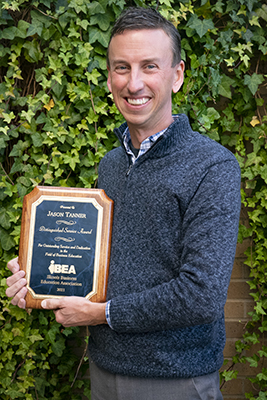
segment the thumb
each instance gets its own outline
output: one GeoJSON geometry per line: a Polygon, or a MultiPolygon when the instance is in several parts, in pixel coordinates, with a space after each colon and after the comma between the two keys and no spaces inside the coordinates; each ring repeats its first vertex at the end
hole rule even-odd
{"type": "Polygon", "coordinates": [[[43,300],[41,303],[42,308],[45,309],[53,310],[61,308],[60,307],[60,299],[45,299],[47,300],[43,300]]]}

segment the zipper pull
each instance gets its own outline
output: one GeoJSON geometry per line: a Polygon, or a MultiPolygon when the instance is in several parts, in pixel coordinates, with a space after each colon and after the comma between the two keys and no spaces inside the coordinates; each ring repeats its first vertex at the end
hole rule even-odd
{"type": "Polygon", "coordinates": [[[134,164],[131,164],[126,173],[126,177],[128,177],[131,169],[133,165],[134,164]]]}

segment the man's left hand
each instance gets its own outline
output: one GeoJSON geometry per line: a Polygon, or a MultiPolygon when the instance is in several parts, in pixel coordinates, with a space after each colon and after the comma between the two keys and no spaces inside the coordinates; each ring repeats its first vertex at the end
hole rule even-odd
{"type": "Polygon", "coordinates": [[[49,299],[43,300],[41,304],[43,309],[54,310],[57,322],[61,324],[65,327],[91,325],[91,326],[108,323],[106,321],[105,313],[106,303],[94,303],[89,301],[82,297],[70,296],[72,297],[64,297],[61,299],[49,299]]]}

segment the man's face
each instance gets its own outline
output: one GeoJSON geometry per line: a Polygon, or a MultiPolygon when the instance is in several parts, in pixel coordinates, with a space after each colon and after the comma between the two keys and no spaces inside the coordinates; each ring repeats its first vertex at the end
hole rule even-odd
{"type": "Polygon", "coordinates": [[[183,77],[184,63],[177,64],[174,68],[171,67],[173,58],[171,44],[171,40],[163,30],[159,29],[145,29],[143,30],[127,30],[120,34],[113,37],[111,41],[109,49],[108,88],[112,93],[116,106],[127,121],[131,134],[137,130],[137,132],[147,132],[146,137],[165,128],[172,122],[171,109],[171,93],[178,91],[183,82],[183,77]]]}

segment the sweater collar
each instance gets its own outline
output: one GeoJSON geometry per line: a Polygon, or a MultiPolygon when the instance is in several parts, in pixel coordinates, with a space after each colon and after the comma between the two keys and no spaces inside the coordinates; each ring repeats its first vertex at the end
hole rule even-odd
{"type": "MultiPolygon", "coordinates": [[[[165,153],[165,152],[170,153],[170,151],[175,150],[179,147],[182,147],[184,143],[190,139],[194,133],[190,125],[188,118],[185,114],[177,114],[173,116],[174,120],[165,131],[161,137],[160,141],[161,145],[156,147],[156,142],[154,148],[154,155],[158,157],[162,157],[165,153]]],[[[119,128],[115,128],[114,132],[117,136],[123,148],[124,147],[123,142],[123,136],[127,128],[127,124],[125,121],[119,128]]]]}
{"type": "Polygon", "coordinates": [[[157,141],[165,132],[168,128],[168,127],[161,131],[155,134],[148,137],[141,143],[139,151],[137,155],[134,154],[131,148],[131,138],[128,126],[127,127],[122,136],[123,141],[123,145],[127,154],[129,155],[133,164],[135,163],[136,159],[137,159],[142,155],[146,153],[157,141]]]}

